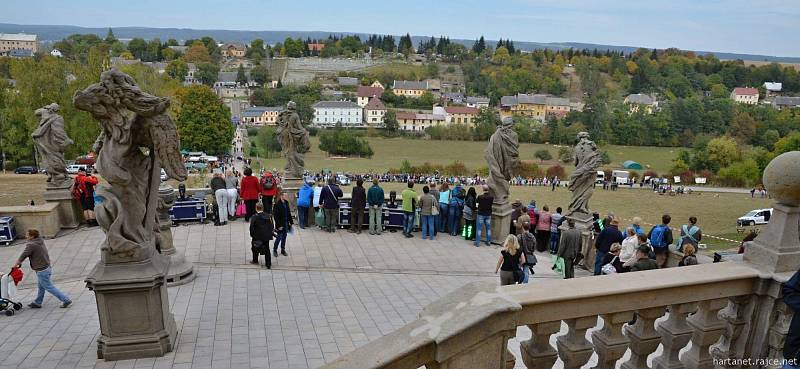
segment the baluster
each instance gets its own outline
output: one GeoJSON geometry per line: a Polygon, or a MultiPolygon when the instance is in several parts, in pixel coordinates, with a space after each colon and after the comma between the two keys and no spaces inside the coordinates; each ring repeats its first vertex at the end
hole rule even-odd
{"type": "Polygon", "coordinates": [[[730,297],[727,306],[718,313],[718,318],[727,323],[725,331],[717,343],[710,347],[710,355],[719,362],[726,363],[719,366],[729,369],[742,368],[734,361],[725,359],[741,359],[744,353],[744,346],[748,338],[747,334],[742,335],[742,332],[746,325],[748,320],[745,316],[747,314],[747,305],[751,299],[751,295],[730,297]]]}
{"type": "Polygon", "coordinates": [[[783,301],[777,301],[775,305],[775,319],[769,329],[767,358],[771,360],[772,365],[766,367],[767,369],[780,368],[781,364],[774,364],[783,360],[783,349],[786,338],[789,332],[790,323],[794,314],[800,314],[800,311],[794,311],[792,314],[792,309],[787,306],[783,301]]]}
{"type": "Polygon", "coordinates": [[[523,361],[528,369],[551,369],[557,359],[558,353],[549,342],[551,335],[559,332],[561,325],[561,321],[542,323],[528,325],[532,333],[532,338],[521,343],[521,354],[523,361]]]}
{"type": "Polygon", "coordinates": [[[587,363],[592,354],[592,344],[585,338],[587,330],[595,326],[597,322],[597,316],[590,317],[586,317],[574,319],[570,319],[563,321],[568,325],[568,330],[567,334],[557,338],[557,347],[559,356],[564,363],[564,369],[578,369],[587,363]]]}
{"type": "Polygon", "coordinates": [[[717,341],[725,329],[725,324],[718,317],[718,311],[727,305],[727,299],[715,299],[698,302],[698,311],[686,319],[688,323],[693,329],[692,338],[692,345],[688,352],[682,357],[681,361],[687,369],[709,369],[713,368],[712,358],[709,352],[709,347],[717,341]]]}
{"type": "Polygon", "coordinates": [[[691,338],[692,334],[692,328],[687,323],[687,315],[697,310],[697,306],[694,302],[687,304],[679,304],[671,305],[667,319],[659,324],[657,330],[661,333],[662,337],[663,351],[661,355],[653,360],[653,369],[684,369],[684,365],[679,361],[679,352],[687,345],[691,338]]]}
{"type": "Polygon", "coordinates": [[[656,350],[660,343],[661,334],[655,329],[655,321],[663,315],[665,311],[664,307],[657,307],[637,311],[637,320],[634,325],[626,327],[627,336],[630,340],[631,358],[621,365],[622,369],[649,369],[647,362],[648,356],[656,350]]]}
{"type": "Polygon", "coordinates": [[[594,345],[594,349],[598,356],[598,364],[592,369],[611,369],[615,368],[617,362],[626,352],[629,340],[622,333],[622,326],[631,320],[633,315],[631,311],[618,313],[608,314],[601,315],[604,323],[602,329],[592,332],[592,341],[594,345]]]}

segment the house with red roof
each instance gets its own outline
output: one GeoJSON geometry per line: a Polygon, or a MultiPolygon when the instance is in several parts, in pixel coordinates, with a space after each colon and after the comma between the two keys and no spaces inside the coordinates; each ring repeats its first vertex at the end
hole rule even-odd
{"type": "Polygon", "coordinates": [[[730,98],[734,100],[735,102],[753,105],[757,104],[759,100],[759,93],[757,88],[747,87],[735,87],[731,93],[730,98]]]}
{"type": "Polygon", "coordinates": [[[369,100],[368,104],[364,108],[364,119],[368,126],[382,126],[384,123],[384,117],[387,111],[386,107],[378,97],[374,97],[369,100]]]}
{"type": "Polygon", "coordinates": [[[448,106],[444,108],[446,114],[448,123],[455,124],[470,124],[474,123],[480,112],[478,108],[463,106],[448,106]]]}
{"type": "Polygon", "coordinates": [[[365,86],[358,86],[357,91],[357,104],[363,108],[367,106],[371,99],[376,98],[380,99],[384,91],[383,87],[365,86]]]}

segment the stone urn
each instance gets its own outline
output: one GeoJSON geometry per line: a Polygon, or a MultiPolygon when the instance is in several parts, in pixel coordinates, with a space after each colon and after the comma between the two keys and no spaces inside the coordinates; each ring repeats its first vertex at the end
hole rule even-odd
{"type": "Polygon", "coordinates": [[[800,206],[800,151],[791,151],[780,155],[770,162],[765,169],[763,175],[763,183],[771,196],[776,200],[776,203],[794,207],[800,206]]]}

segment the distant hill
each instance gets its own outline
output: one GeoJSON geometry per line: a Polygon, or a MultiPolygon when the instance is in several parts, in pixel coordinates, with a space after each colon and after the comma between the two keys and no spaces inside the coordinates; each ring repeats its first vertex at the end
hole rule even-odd
{"type": "MultiPolygon", "coordinates": [[[[163,41],[172,38],[181,41],[209,36],[221,42],[243,42],[248,43],[254,39],[259,38],[270,44],[281,42],[287,37],[320,39],[325,38],[332,34],[343,35],[358,35],[364,39],[369,33],[317,31],[257,31],[235,30],[210,30],[178,28],[122,27],[112,28],[115,36],[121,39],[140,38],[149,39],[158,37],[163,41]]],[[[25,25],[0,23],[0,33],[16,33],[20,32],[37,34],[42,42],[46,44],[60,40],[72,34],[79,33],[83,34],[92,33],[104,38],[109,28],[92,28],[63,25],[25,25]]],[[[554,42],[548,43],[514,40],[514,44],[518,49],[527,51],[544,48],[558,50],[567,48],[608,50],[629,52],[636,51],[638,47],[569,42],[554,42]]],[[[704,51],[694,51],[699,54],[713,53],[718,59],[738,59],[754,61],[762,61],[792,63],[800,63],[800,57],[787,57],[704,51]]],[[[456,39],[450,40],[472,47],[474,40],[456,39]]],[[[415,46],[421,40],[430,38],[430,36],[412,36],[415,46]]],[[[489,45],[495,45],[497,40],[486,40],[489,45]]],[[[395,37],[399,40],[399,34],[395,37]]]]}

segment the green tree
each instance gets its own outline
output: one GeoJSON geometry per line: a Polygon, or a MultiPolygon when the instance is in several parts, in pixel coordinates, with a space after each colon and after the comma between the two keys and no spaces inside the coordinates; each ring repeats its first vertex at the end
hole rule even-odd
{"type": "Polygon", "coordinates": [[[551,160],[552,156],[549,150],[545,149],[539,149],[534,153],[534,157],[540,160],[540,163],[546,160],[551,160]]]}
{"type": "Polygon", "coordinates": [[[200,63],[210,63],[212,60],[210,56],[208,48],[200,41],[195,41],[187,50],[184,58],[187,62],[199,64],[200,63]]]}
{"type": "Polygon", "coordinates": [[[569,147],[565,146],[561,146],[559,149],[558,155],[559,159],[562,163],[568,163],[572,162],[572,151],[569,147]]]}
{"type": "Polygon", "coordinates": [[[725,136],[712,139],[707,143],[705,150],[709,161],[717,166],[716,168],[726,167],[739,160],[740,156],[738,145],[732,138],[725,136]]]}
{"type": "Polygon", "coordinates": [[[394,136],[398,133],[399,129],[399,124],[396,118],[396,112],[393,110],[388,110],[384,116],[384,132],[390,136],[394,136]]]}
{"type": "Polygon", "coordinates": [[[135,58],[143,60],[147,52],[147,43],[144,39],[140,38],[133,38],[130,42],[129,40],[127,47],[129,51],[133,54],[135,58]]]}
{"type": "Polygon", "coordinates": [[[166,68],[166,72],[170,77],[179,81],[183,81],[185,77],[188,73],[189,68],[187,63],[181,59],[177,59],[171,61],[166,68]]]}
{"type": "Polygon", "coordinates": [[[744,161],[733,163],[728,166],[721,168],[717,174],[717,178],[722,181],[722,185],[726,185],[740,187],[749,187],[760,183],[761,175],[762,172],[754,159],[749,158],[744,161]]]}
{"type": "Polygon", "coordinates": [[[783,153],[791,151],[800,151],[800,131],[795,131],[782,138],[775,143],[773,153],[774,156],[777,156],[783,153]]]}
{"type": "Polygon", "coordinates": [[[182,148],[197,151],[202,151],[213,154],[222,154],[228,152],[231,141],[234,137],[235,129],[231,121],[231,112],[214,93],[209,87],[197,85],[188,87],[178,95],[180,104],[180,111],[178,115],[176,124],[180,136],[182,148]]]}
{"type": "Polygon", "coordinates": [[[246,86],[248,82],[248,79],[243,66],[244,65],[240,64],[237,73],[236,81],[238,85],[242,86],[246,86]]]}
{"type": "Polygon", "coordinates": [[[757,123],[749,113],[741,112],[731,120],[728,130],[728,134],[735,139],[741,144],[748,144],[755,138],[756,134],[757,123]]]}
{"type": "Polygon", "coordinates": [[[486,45],[485,41],[484,36],[482,36],[473,44],[472,49],[472,51],[476,54],[481,54],[486,49],[486,45]]]}
{"type": "Polygon", "coordinates": [[[374,153],[367,141],[358,135],[355,131],[343,129],[339,123],[335,129],[323,131],[320,135],[320,140],[319,149],[328,153],[328,155],[356,155],[360,157],[365,157],[370,158],[374,153]]]}
{"type": "Polygon", "coordinates": [[[268,69],[264,66],[259,64],[253,67],[250,72],[250,77],[257,83],[261,86],[263,86],[270,81],[270,77],[268,69]]]}
{"type": "Polygon", "coordinates": [[[198,63],[197,68],[196,77],[201,83],[208,86],[212,86],[217,80],[219,72],[219,68],[216,64],[210,63],[198,63]]]}

